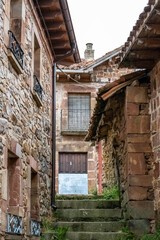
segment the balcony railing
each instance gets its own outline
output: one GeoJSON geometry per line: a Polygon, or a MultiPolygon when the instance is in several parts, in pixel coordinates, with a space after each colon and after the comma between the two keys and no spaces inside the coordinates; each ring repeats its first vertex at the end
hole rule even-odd
{"type": "Polygon", "coordinates": [[[7,216],[7,224],[8,222],[7,232],[13,234],[22,234],[22,217],[15,215],[14,215],[10,213],[8,213],[7,216]]]}
{"type": "Polygon", "coordinates": [[[40,231],[41,227],[40,222],[39,222],[35,220],[31,220],[30,225],[31,227],[30,232],[31,230],[31,235],[38,236],[40,236],[40,231]]]}
{"type": "Polygon", "coordinates": [[[12,31],[9,30],[8,32],[9,34],[9,48],[13,54],[17,61],[23,70],[23,63],[24,53],[20,45],[17,40],[12,31]]]}
{"type": "Polygon", "coordinates": [[[89,109],[75,109],[69,110],[70,109],[66,110],[61,110],[61,131],[68,131],[73,132],[77,131],[79,132],[83,132],[88,130],[91,113],[91,110],[89,109]]]}
{"type": "Polygon", "coordinates": [[[36,75],[34,75],[34,84],[33,88],[34,90],[37,94],[41,101],[42,101],[42,92],[43,90],[38,79],[36,75]]]}

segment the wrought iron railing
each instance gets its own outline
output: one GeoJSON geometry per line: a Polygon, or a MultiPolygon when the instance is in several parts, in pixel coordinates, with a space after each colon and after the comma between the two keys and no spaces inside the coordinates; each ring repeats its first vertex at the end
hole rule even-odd
{"type": "Polygon", "coordinates": [[[89,109],[75,109],[69,110],[69,109],[67,110],[61,110],[61,131],[86,131],[88,130],[91,113],[91,110],[89,109]]]}
{"type": "Polygon", "coordinates": [[[38,236],[40,236],[41,225],[40,222],[39,222],[35,220],[31,220],[30,223],[30,228],[31,226],[30,232],[31,230],[31,235],[38,236]]]}
{"type": "Polygon", "coordinates": [[[41,101],[42,101],[42,92],[43,90],[38,79],[36,75],[34,75],[34,84],[33,88],[34,90],[37,94],[41,101]]]}
{"type": "Polygon", "coordinates": [[[20,45],[17,40],[12,31],[9,30],[8,32],[9,34],[9,48],[18,62],[22,69],[23,69],[23,63],[24,53],[20,45]]]}
{"type": "Polygon", "coordinates": [[[14,215],[10,213],[8,213],[7,216],[7,224],[8,222],[7,232],[13,234],[22,234],[22,217],[15,215],[14,215]]]}

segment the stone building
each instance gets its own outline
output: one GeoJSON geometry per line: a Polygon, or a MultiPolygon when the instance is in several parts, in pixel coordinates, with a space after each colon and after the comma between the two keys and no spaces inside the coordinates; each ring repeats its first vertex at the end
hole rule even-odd
{"type": "MultiPolygon", "coordinates": [[[[160,226],[160,195],[159,180],[160,176],[159,167],[160,134],[159,123],[159,112],[160,98],[159,94],[160,62],[159,48],[160,48],[159,36],[160,32],[160,14],[159,16],[160,1],[156,0],[152,1],[150,0],[144,10],[141,14],[124,46],[120,55],[120,60],[119,67],[138,68],[136,72],[123,76],[118,80],[105,86],[104,88],[99,89],[96,105],[86,140],[99,141],[103,140],[108,153],[105,159],[106,165],[112,172],[112,177],[119,183],[121,204],[123,210],[124,216],[128,221],[131,230],[139,234],[150,233],[160,226]],[[110,166],[116,170],[117,174],[111,170],[110,166]]],[[[106,173],[106,181],[108,181],[108,173],[106,173]]]]}
{"type": "Polygon", "coordinates": [[[80,61],[79,56],[78,49],[74,47],[76,45],[76,41],[68,7],[66,0],[37,1],[35,0],[2,0],[0,3],[0,239],[39,239],[40,229],[40,222],[43,216],[50,216],[52,211],[51,206],[52,201],[51,194],[53,188],[51,184],[52,180],[52,121],[52,96],[53,66],[56,61],[65,64],[72,64],[80,61]]]}
{"type": "Polygon", "coordinates": [[[92,48],[92,44],[88,43],[85,52],[86,59],[83,59],[80,64],[74,64],[69,67],[59,66],[57,73],[57,134],[56,138],[57,142],[56,147],[56,192],[59,194],[86,194],[96,192],[101,193],[102,191],[100,182],[101,180],[101,170],[97,168],[98,158],[101,162],[101,146],[92,146],[90,143],[84,142],[84,138],[87,132],[89,123],[90,116],[94,108],[97,89],[102,86],[116,80],[122,75],[133,70],[123,69],[118,70],[116,60],[121,48],[118,48],[106,54],[102,57],[96,60],[93,59],[94,51],[92,48]]]}

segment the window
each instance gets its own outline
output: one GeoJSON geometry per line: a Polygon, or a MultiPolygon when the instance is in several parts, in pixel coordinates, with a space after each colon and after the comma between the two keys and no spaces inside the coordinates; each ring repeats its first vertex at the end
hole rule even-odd
{"type": "Polygon", "coordinates": [[[22,73],[23,65],[23,61],[24,53],[20,45],[21,41],[22,33],[21,35],[22,29],[22,0],[11,0],[10,5],[10,30],[8,31],[9,35],[9,47],[8,47],[10,50],[9,57],[13,66],[17,72],[18,73],[22,73]]]}
{"type": "Polygon", "coordinates": [[[19,43],[21,43],[21,37],[22,21],[22,0],[11,0],[10,9],[10,29],[13,33],[19,43]]]}
{"type": "Polygon", "coordinates": [[[38,175],[32,168],[31,175],[31,218],[35,220],[37,220],[39,217],[39,206],[38,201],[39,203],[38,198],[38,175]]]}
{"type": "Polygon", "coordinates": [[[42,97],[42,88],[40,82],[40,49],[41,51],[39,43],[37,39],[36,35],[34,35],[34,68],[33,85],[33,89],[35,93],[35,100],[36,100],[38,105],[41,106],[42,104],[41,105],[42,97]]]}
{"type": "Polygon", "coordinates": [[[84,131],[88,130],[89,123],[90,117],[90,95],[88,94],[69,94],[68,97],[68,124],[69,130],[78,131],[84,131]]]}

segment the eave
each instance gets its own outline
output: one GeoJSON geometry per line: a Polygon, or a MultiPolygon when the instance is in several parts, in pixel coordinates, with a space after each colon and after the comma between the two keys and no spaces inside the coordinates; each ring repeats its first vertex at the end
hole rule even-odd
{"type": "Polygon", "coordinates": [[[80,57],[75,35],[69,10],[67,0],[33,0],[36,9],[39,17],[47,39],[52,53],[55,61],[61,64],[67,65],[71,65],[71,64],[80,62],[80,57]],[[63,58],[65,54],[68,57],[63,58]]]}
{"type": "Polygon", "coordinates": [[[136,68],[143,69],[147,69],[149,70],[153,68],[160,59],[160,0],[150,0],[144,10],[140,15],[138,20],[130,33],[130,35],[127,40],[120,54],[120,62],[119,66],[121,67],[136,68]]]}

